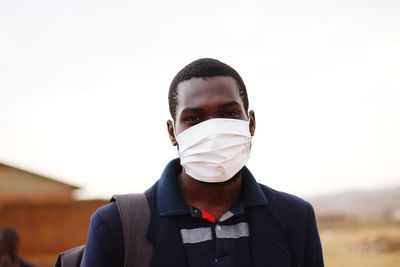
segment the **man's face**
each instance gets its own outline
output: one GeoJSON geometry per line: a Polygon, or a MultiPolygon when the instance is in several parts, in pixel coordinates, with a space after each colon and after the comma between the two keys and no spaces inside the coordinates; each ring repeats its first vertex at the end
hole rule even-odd
{"type": "Polygon", "coordinates": [[[243,102],[240,96],[238,86],[235,80],[229,76],[218,76],[206,78],[193,78],[179,83],[177,89],[177,102],[175,122],[169,121],[167,123],[169,135],[173,145],[176,145],[174,130],[176,135],[196,124],[209,119],[218,118],[225,118],[246,120],[250,120],[249,127],[251,135],[254,135],[255,125],[254,111],[250,111],[248,115],[244,108],[243,102]]]}

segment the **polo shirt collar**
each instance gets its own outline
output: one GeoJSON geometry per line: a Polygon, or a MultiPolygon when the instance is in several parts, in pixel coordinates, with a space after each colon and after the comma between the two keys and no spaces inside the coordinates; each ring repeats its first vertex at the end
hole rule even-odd
{"type": "MultiPolygon", "coordinates": [[[[178,185],[177,178],[182,169],[179,158],[177,158],[169,162],[165,168],[158,182],[157,197],[157,203],[161,217],[162,216],[181,215],[190,213],[189,206],[184,202],[178,185]]],[[[245,166],[242,171],[242,187],[241,200],[244,207],[267,205],[267,199],[251,173],[245,166]]]]}

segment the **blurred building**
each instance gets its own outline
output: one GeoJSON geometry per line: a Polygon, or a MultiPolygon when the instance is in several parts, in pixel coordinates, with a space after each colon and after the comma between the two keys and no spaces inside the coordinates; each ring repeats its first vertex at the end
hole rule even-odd
{"type": "Polygon", "coordinates": [[[73,201],[73,194],[75,190],[79,189],[79,187],[61,182],[44,176],[11,166],[1,163],[0,164],[0,203],[19,202],[58,202],[73,201]]]}
{"type": "Polygon", "coordinates": [[[58,253],[62,251],[85,243],[86,239],[88,224],[92,213],[99,207],[108,202],[105,200],[75,200],[74,193],[79,187],[61,182],[41,175],[5,164],[0,164],[0,227],[10,226],[17,229],[21,237],[21,256],[40,267],[53,267],[58,253]]]}

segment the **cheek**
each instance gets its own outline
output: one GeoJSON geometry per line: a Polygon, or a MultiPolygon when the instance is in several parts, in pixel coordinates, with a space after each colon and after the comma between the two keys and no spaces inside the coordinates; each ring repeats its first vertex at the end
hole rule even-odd
{"type": "Polygon", "coordinates": [[[174,122],[173,128],[173,132],[175,136],[175,137],[180,133],[184,131],[185,129],[189,128],[188,126],[178,122],[176,122],[175,124],[174,122]]]}

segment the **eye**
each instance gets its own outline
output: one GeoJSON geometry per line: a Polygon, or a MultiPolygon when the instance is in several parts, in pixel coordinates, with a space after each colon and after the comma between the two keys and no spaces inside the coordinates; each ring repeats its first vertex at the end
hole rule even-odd
{"type": "Polygon", "coordinates": [[[224,112],[224,117],[227,118],[239,118],[240,116],[240,112],[236,111],[228,111],[224,112]]]}
{"type": "Polygon", "coordinates": [[[201,120],[200,116],[194,115],[193,116],[189,116],[185,117],[184,121],[188,124],[195,124],[200,122],[201,120]]]}

